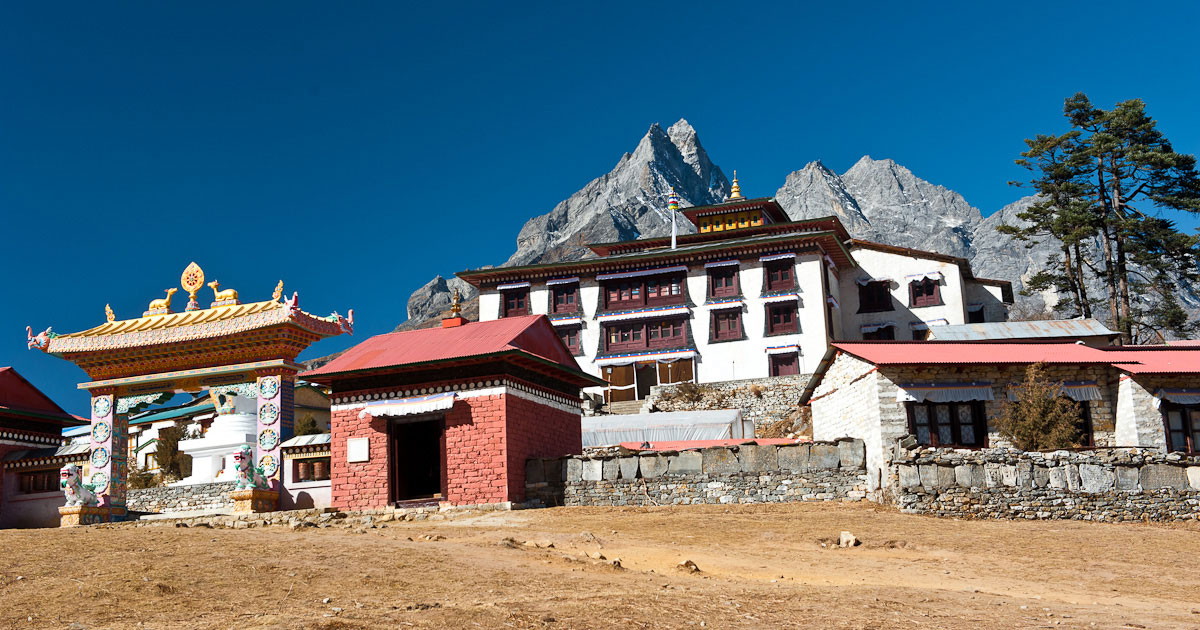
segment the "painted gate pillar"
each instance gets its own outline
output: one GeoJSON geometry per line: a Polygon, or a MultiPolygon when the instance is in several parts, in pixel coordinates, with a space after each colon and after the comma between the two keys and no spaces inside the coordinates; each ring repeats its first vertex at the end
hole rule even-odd
{"type": "Polygon", "coordinates": [[[287,370],[257,371],[257,393],[258,415],[256,450],[256,464],[262,468],[264,477],[268,480],[270,489],[276,491],[280,491],[281,479],[282,456],[280,445],[292,436],[294,424],[295,371],[287,370]]]}
{"type": "Polygon", "coordinates": [[[126,516],[126,486],[128,470],[128,423],[126,414],[118,413],[115,392],[113,388],[92,389],[90,451],[90,476],[86,481],[92,485],[105,521],[120,521],[126,516]]]}

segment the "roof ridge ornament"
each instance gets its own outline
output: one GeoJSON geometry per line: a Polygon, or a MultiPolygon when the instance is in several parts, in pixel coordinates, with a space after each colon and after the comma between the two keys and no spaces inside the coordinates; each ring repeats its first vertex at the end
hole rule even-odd
{"type": "Polygon", "coordinates": [[[281,298],[283,291],[284,282],[280,279],[273,292],[272,297],[272,301],[279,302],[281,298]]]}
{"type": "Polygon", "coordinates": [[[179,289],[172,287],[165,290],[166,297],[153,300],[148,304],[147,311],[143,312],[143,317],[172,314],[170,302],[173,295],[179,289]]]}
{"type": "Polygon", "coordinates": [[[743,197],[738,180],[737,173],[734,169],[734,177],[732,183],[730,195],[727,199],[731,201],[735,199],[742,199],[743,197]]]}
{"type": "Polygon", "coordinates": [[[187,306],[185,312],[200,310],[200,306],[196,298],[196,292],[203,287],[205,278],[203,270],[193,261],[186,267],[181,276],[181,285],[184,290],[188,291],[189,295],[189,301],[187,306]]]}
{"type": "Polygon", "coordinates": [[[220,285],[216,279],[206,284],[214,291],[214,301],[209,308],[215,308],[223,306],[232,306],[241,304],[238,298],[238,292],[233,289],[219,290],[220,285]]]}

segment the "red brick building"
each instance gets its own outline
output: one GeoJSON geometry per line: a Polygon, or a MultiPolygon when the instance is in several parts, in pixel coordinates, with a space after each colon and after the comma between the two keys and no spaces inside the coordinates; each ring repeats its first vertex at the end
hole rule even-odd
{"type": "Polygon", "coordinates": [[[328,364],[301,375],[303,379],[332,387],[331,450],[332,503],[341,509],[373,509],[404,501],[438,501],[456,505],[492,504],[524,500],[524,462],[531,457],[549,457],[581,452],[580,388],[603,383],[581,371],[545,316],[527,316],[487,322],[468,322],[459,317],[444,320],[443,327],[378,335],[352,348],[328,364]]]}

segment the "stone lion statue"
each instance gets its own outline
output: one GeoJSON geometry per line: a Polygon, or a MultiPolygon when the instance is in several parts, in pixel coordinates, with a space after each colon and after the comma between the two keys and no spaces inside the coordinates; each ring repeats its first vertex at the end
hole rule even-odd
{"type": "Polygon", "coordinates": [[[79,467],[75,464],[68,464],[60,469],[60,486],[66,498],[66,506],[95,506],[99,502],[92,486],[84,483],[80,480],[79,467]]]}
{"type": "Polygon", "coordinates": [[[236,471],[236,490],[251,489],[268,489],[268,483],[261,468],[254,465],[254,452],[252,446],[246,445],[233,455],[236,471]]]}

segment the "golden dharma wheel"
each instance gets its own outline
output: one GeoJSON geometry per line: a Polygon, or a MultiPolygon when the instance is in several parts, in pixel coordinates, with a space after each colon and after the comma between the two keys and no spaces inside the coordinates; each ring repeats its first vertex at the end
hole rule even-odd
{"type": "Polygon", "coordinates": [[[191,262],[184,270],[181,277],[181,284],[184,289],[188,291],[190,296],[194,298],[197,291],[204,286],[204,272],[195,262],[191,262]]]}

